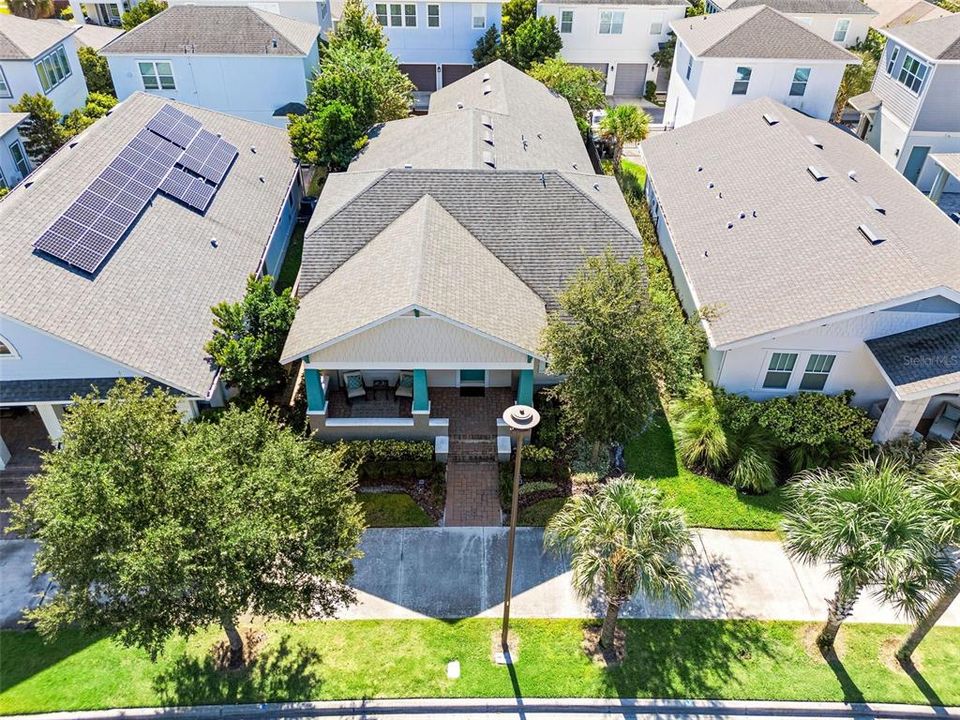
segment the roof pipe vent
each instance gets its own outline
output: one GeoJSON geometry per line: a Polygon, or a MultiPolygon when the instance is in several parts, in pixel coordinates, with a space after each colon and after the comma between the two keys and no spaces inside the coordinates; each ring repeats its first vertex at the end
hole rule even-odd
{"type": "Polygon", "coordinates": [[[858,182],[857,178],[857,174],[856,170],[850,170],[848,173],[848,178],[854,181],[854,182],[858,182]]]}
{"type": "Polygon", "coordinates": [[[276,39],[275,37],[271,39],[271,47],[274,49],[278,48],[279,43],[277,37],[276,39]]]}
{"type": "Polygon", "coordinates": [[[405,169],[409,169],[408,170],[413,168],[413,165],[410,163],[405,163],[404,166],[405,169]]]}
{"type": "Polygon", "coordinates": [[[865,224],[860,224],[857,229],[863,237],[873,246],[879,245],[885,241],[885,238],[881,237],[865,224]]]}
{"type": "Polygon", "coordinates": [[[823,144],[817,140],[814,136],[808,134],[807,140],[813,145],[819,149],[823,150],[823,144]]]}
{"type": "Polygon", "coordinates": [[[824,180],[829,177],[816,167],[811,165],[807,167],[807,171],[818,183],[824,180]]]}
{"type": "Polygon", "coordinates": [[[872,209],[883,215],[887,214],[885,208],[878,203],[874,198],[870,196],[866,196],[865,199],[872,209]]]}
{"type": "Polygon", "coordinates": [[[464,108],[464,104],[462,101],[458,101],[456,104],[456,106],[458,110],[462,110],[464,108]]]}
{"type": "Polygon", "coordinates": [[[779,119],[771,114],[767,113],[764,113],[763,116],[764,121],[770,126],[773,126],[779,123],[779,119]]]}

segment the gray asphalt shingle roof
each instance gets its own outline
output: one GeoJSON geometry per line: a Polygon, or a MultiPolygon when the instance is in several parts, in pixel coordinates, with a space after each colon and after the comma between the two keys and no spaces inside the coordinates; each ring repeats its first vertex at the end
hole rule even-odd
{"type": "Polygon", "coordinates": [[[848,15],[861,14],[876,15],[876,12],[859,0],[720,0],[717,4],[727,10],[739,9],[761,5],[766,5],[782,13],[791,15],[795,14],[814,15],[812,14],[848,15]]]}
{"type": "Polygon", "coordinates": [[[871,21],[871,27],[878,29],[896,26],[951,15],[949,11],[925,0],[866,0],[866,4],[879,14],[871,21]]]}
{"type": "Polygon", "coordinates": [[[867,341],[867,346],[898,391],[906,394],[927,391],[960,382],[960,318],[867,341]]]}
{"type": "Polygon", "coordinates": [[[34,252],[33,243],[168,100],[137,92],[55,154],[0,203],[0,314],[196,396],[206,397],[216,373],[202,347],[212,334],[210,307],[223,300],[234,301],[243,297],[247,275],[256,271],[298,171],[285,130],[190,106],[171,102],[238,147],[240,152],[203,216],[158,192],[96,276],[75,272],[34,252]]]}
{"type": "Polygon", "coordinates": [[[69,25],[23,18],[9,14],[0,14],[0,60],[29,60],[35,58],[80,30],[81,25],[69,25]]]}
{"type": "Polygon", "coordinates": [[[690,3],[685,0],[553,0],[550,2],[541,2],[541,4],[568,5],[624,5],[628,6],[632,5],[653,6],[689,6],[690,3]]]}
{"type": "Polygon", "coordinates": [[[321,31],[320,26],[243,6],[177,5],[153,17],[104,46],[101,51],[105,54],[152,54],[175,53],[179,54],[305,56],[311,52],[321,31]]]}
{"type": "Polygon", "coordinates": [[[0,112],[0,136],[4,135],[11,130],[15,128],[30,115],[27,113],[0,112]]]}
{"type": "Polygon", "coordinates": [[[944,169],[955,178],[960,179],[960,153],[936,153],[930,155],[931,159],[938,165],[944,169]]]}
{"type": "Polygon", "coordinates": [[[104,46],[125,33],[122,29],[105,25],[97,25],[90,23],[79,25],[71,22],[55,19],[48,19],[43,22],[58,24],[68,28],[78,29],[75,36],[78,46],[88,46],[98,51],[104,46]]]}
{"type": "MultiPolygon", "coordinates": [[[[107,392],[117,381],[117,377],[106,377],[104,378],[82,378],[5,381],[0,382],[0,405],[10,404],[46,402],[57,403],[69,402],[75,395],[86,396],[95,390],[99,397],[104,398],[107,392]]],[[[175,395],[183,395],[179,390],[148,379],[147,384],[148,388],[159,388],[175,395]]]]}
{"type": "Polygon", "coordinates": [[[707,324],[712,346],[718,347],[922,293],[935,294],[942,286],[960,293],[960,228],[866,144],[852,134],[763,98],[646,140],[641,146],[666,225],[684,274],[700,306],[717,306],[720,315],[707,324]],[[885,241],[873,246],[858,228],[864,225],[885,241]],[[816,167],[826,178],[817,182],[807,168],[816,167]],[[764,118],[765,114],[777,120],[771,127],[764,118]]]}
{"type": "Polygon", "coordinates": [[[799,23],[764,5],[671,21],[670,25],[677,36],[695,57],[821,60],[844,60],[852,64],[859,63],[859,58],[817,35],[799,23]]]}
{"type": "Polygon", "coordinates": [[[960,60],[960,13],[946,17],[926,20],[885,29],[884,32],[888,37],[901,42],[932,60],[960,60]]]}

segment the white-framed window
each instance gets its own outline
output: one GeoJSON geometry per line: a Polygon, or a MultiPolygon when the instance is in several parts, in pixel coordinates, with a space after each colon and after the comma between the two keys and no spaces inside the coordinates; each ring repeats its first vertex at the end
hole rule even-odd
{"type": "Polygon", "coordinates": [[[805,93],[806,88],[811,72],[811,68],[807,67],[800,67],[795,69],[790,88],[789,95],[795,97],[802,97],[805,93]]]}
{"type": "Polygon", "coordinates": [[[26,177],[30,171],[30,163],[25,150],[20,140],[16,138],[9,146],[10,151],[18,171],[22,177],[26,177]]]}
{"type": "Polygon", "coordinates": [[[375,13],[378,23],[382,26],[388,26],[388,13],[387,4],[383,3],[379,3],[375,5],[375,13]]]}
{"type": "Polygon", "coordinates": [[[427,4],[427,26],[430,28],[440,28],[441,24],[440,13],[440,4],[427,4]]]}
{"type": "Polygon", "coordinates": [[[840,43],[845,42],[850,24],[850,20],[845,18],[840,18],[836,23],[832,41],[840,43]]]}
{"type": "Polygon", "coordinates": [[[775,352],[771,354],[762,384],[763,389],[787,389],[798,357],[797,353],[787,353],[775,352]]]}
{"type": "Polygon", "coordinates": [[[403,5],[398,3],[393,3],[389,5],[390,15],[390,19],[389,23],[391,27],[398,27],[402,26],[403,20],[403,5]]]}
{"type": "Polygon", "coordinates": [[[661,35],[663,31],[663,25],[661,21],[651,23],[650,28],[649,35],[661,35]]]}
{"type": "Polygon", "coordinates": [[[616,10],[601,10],[600,15],[599,26],[598,30],[599,34],[623,34],[624,11],[616,10]]]}
{"type": "Polygon", "coordinates": [[[915,93],[919,92],[928,69],[927,65],[921,62],[910,53],[906,53],[898,75],[897,80],[915,93]]]}
{"type": "Polygon", "coordinates": [[[748,90],[750,78],[752,74],[752,69],[749,67],[741,66],[736,69],[736,77],[733,84],[732,93],[734,95],[746,95],[748,90]]]}
{"type": "Polygon", "coordinates": [[[474,3],[471,5],[472,11],[472,29],[482,29],[486,27],[487,19],[487,9],[486,4],[480,3],[474,3]]]}
{"type": "Polygon", "coordinates": [[[688,80],[690,79],[692,72],[693,56],[690,54],[688,54],[686,67],[685,72],[685,79],[688,80]]]}
{"type": "Polygon", "coordinates": [[[706,3],[705,10],[707,14],[714,14],[720,11],[719,7],[715,4],[709,0],[706,3]]]}
{"type": "Polygon", "coordinates": [[[2,68],[0,68],[0,97],[5,98],[12,98],[13,96],[12,91],[11,91],[2,68]]]}
{"type": "Polygon", "coordinates": [[[172,69],[172,63],[165,61],[138,61],[138,67],[142,80],[143,86],[145,90],[175,90],[176,86],[172,69]]]}
{"type": "Polygon", "coordinates": [[[807,360],[806,366],[800,382],[799,389],[803,391],[822,391],[826,384],[829,375],[832,369],[836,356],[831,354],[810,354],[807,360]]]}
{"type": "Polygon", "coordinates": [[[417,8],[416,4],[404,4],[404,27],[417,27],[417,8]]]}
{"type": "Polygon", "coordinates": [[[892,76],[899,54],[900,47],[895,45],[888,55],[888,61],[886,70],[887,74],[892,76]]]}
{"type": "Polygon", "coordinates": [[[0,359],[19,358],[19,355],[11,343],[7,339],[0,335],[0,359]]]}
{"type": "Polygon", "coordinates": [[[35,62],[35,66],[45,95],[56,87],[72,74],[63,46],[61,44],[35,62]]]}
{"type": "Polygon", "coordinates": [[[560,34],[568,34],[572,32],[574,13],[572,9],[568,10],[561,10],[560,17],[560,34]]]}
{"type": "MultiPolygon", "coordinates": [[[[4,175],[3,174],[2,169],[0,169],[0,188],[9,188],[9,185],[6,180],[4,175]]],[[[0,353],[1,356],[3,354],[1,353],[0,353]]]]}

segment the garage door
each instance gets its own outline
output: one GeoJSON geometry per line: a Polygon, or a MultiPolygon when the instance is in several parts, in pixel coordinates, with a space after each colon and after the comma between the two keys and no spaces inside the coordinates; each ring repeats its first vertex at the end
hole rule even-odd
{"type": "Polygon", "coordinates": [[[613,94],[616,96],[639,97],[643,96],[645,88],[647,69],[647,64],[619,63],[616,67],[616,74],[613,94]]]}
{"type": "Polygon", "coordinates": [[[400,64],[399,67],[401,71],[408,75],[418,91],[425,92],[431,92],[437,90],[437,78],[436,65],[432,64],[400,64]]]}
{"type": "Polygon", "coordinates": [[[571,63],[571,64],[596,70],[598,71],[606,78],[608,70],[608,63],[571,63]]]}
{"type": "Polygon", "coordinates": [[[442,67],[442,82],[444,87],[448,86],[473,72],[473,65],[444,64],[442,67]]]}

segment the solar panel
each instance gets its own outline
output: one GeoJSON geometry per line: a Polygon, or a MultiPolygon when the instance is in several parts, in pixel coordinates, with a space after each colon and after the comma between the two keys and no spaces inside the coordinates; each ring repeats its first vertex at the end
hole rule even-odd
{"type": "Polygon", "coordinates": [[[213,198],[216,188],[206,183],[203,179],[193,176],[178,168],[174,168],[163,182],[160,189],[165,193],[181,201],[191,207],[201,212],[205,211],[213,198]]]}
{"type": "Polygon", "coordinates": [[[200,121],[166,104],[147,124],[148,128],[160,136],[174,143],[182,148],[186,148],[200,130],[202,126],[200,121]]]}

